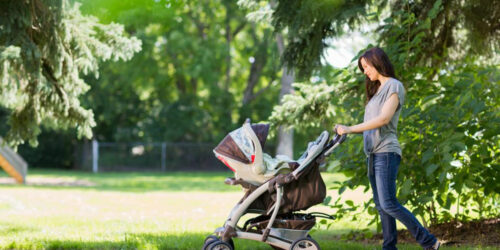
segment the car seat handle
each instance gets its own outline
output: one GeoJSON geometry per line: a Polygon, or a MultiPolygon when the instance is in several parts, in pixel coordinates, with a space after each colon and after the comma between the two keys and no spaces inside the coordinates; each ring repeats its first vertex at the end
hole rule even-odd
{"type": "MultiPolygon", "coordinates": [[[[253,144],[254,150],[254,161],[251,165],[262,165],[263,163],[263,155],[262,148],[258,139],[250,124],[251,123],[245,123],[242,128],[243,128],[244,133],[250,138],[253,144]]],[[[250,121],[250,118],[246,120],[250,121]]]]}

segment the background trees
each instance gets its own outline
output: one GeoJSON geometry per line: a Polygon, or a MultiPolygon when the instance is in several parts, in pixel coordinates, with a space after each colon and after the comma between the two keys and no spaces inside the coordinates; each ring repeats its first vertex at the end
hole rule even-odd
{"type": "Polygon", "coordinates": [[[218,141],[229,131],[238,126],[248,117],[257,122],[266,119],[277,100],[279,65],[276,55],[276,48],[270,28],[247,20],[243,11],[232,1],[217,1],[198,3],[186,1],[86,1],[82,8],[86,11],[99,16],[105,23],[114,20],[124,24],[126,30],[140,37],[144,42],[143,51],[129,62],[106,66],[107,76],[90,82],[95,88],[89,92],[87,102],[102,114],[95,131],[102,131],[97,135],[101,140],[124,141],[136,140],[145,141],[218,141]],[[110,94],[118,89],[129,95],[113,97],[119,108],[122,102],[123,112],[115,112],[113,106],[108,105],[110,94]],[[134,119],[129,122],[118,122],[122,119],[134,119]]]}

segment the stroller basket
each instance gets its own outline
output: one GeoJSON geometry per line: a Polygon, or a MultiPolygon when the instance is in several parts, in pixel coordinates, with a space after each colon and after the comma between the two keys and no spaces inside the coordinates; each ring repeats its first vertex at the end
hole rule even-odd
{"type": "MultiPolygon", "coordinates": [[[[275,220],[273,224],[273,228],[281,228],[299,230],[310,230],[315,225],[316,221],[316,217],[309,214],[288,214],[284,215],[278,215],[275,220]]],[[[243,230],[249,232],[260,232],[266,228],[270,220],[270,216],[264,215],[246,221],[243,230]]]]}

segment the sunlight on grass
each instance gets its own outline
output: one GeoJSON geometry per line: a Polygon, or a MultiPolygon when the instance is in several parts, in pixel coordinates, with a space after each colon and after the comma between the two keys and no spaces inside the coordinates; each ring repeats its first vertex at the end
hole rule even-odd
{"type": "MultiPolygon", "coordinates": [[[[0,184],[0,248],[9,249],[199,249],[204,238],[223,224],[231,209],[241,198],[243,194],[239,187],[233,187],[223,184],[224,177],[231,176],[231,172],[213,173],[107,173],[94,175],[90,173],[34,170],[30,172],[29,178],[38,179],[39,183],[24,185],[0,184]],[[84,180],[94,186],[57,186],[57,182],[42,182],[51,179],[67,184],[84,180]]],[[[375,249],[376,246],[340,241],[338,235],[354,230],[365,228],[366,223],[352,222],[347,217],[333,223],[329,230],[321,228],[312,234],[324,249],[375,249]]],[[[266,244],[244,240],[235,240],[238,249],[271,249],[266,244]]],[[[350,199],[368,199],[369,195],[357,190],[346,191],[343,195],[350,199]]],[[[331,212],[328,207],[319,205],[309,209],[313,211],[331,212]]],[[[343,177],[332,174],[324,174],[326,182],[343,177]]],[[[415,245],[403,246],[399,249],[420,249],[415,245]]],[[[337,196],[336,191],[330,190],[328,195],[337,196]]]]}

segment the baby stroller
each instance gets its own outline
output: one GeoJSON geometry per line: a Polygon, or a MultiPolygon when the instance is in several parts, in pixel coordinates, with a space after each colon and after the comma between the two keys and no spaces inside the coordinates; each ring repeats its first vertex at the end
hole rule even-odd
{"type": "Polygon", "coordinates": [[[234,172],[235,178],[226,178],[225,183],[231,185],[241,185],[246,193],[231,211],[223,226],[216,229],[213,235],[206,237],[202,250],[222,249],[229,250],[235,249],[232,238],[248,239],[265,242],[276,249],[320,249],[318,243],[307,234],[316,223],[316,217],[334,219],[333,217],[322,213],[297,213],[297,211],[304,210],[323,201],[326,195],[326,188],[318,168],[324,159],[340,144],[345,140],[345,135],[341,136],[337,135],[331,140],[327,131],[322,132],[316,140],[308,144],[308,148],[298,160],[294,161],[279,155],[273,158],[262,152],[268,133],[269,125],[265,124],[251,124],[248,118],[243,126],[227,135],[223,140],[214,150],[215,156],[234,172]],[[253,212],[259,216],[247,220],[241,228],[238,223],[242,216],[253,212]]]}

